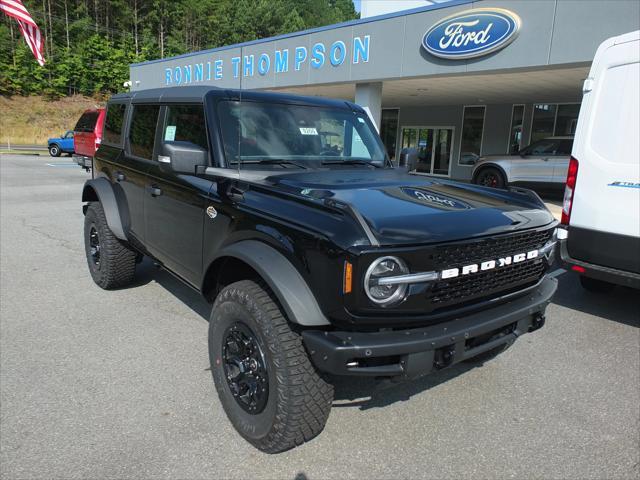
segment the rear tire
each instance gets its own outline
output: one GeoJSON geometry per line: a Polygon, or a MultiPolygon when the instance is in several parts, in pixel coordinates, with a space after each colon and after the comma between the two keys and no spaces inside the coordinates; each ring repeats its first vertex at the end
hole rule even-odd
{"type": "Polygon", "coordinates": [[[102,205],[98,202],[90,202],[85,215],[84,230],[85,250],[89,269],[94,282],[103,289],[112,289],[124,287],[132,282],[135,274],[136,252],[115,236],[108,226],[102,205]]]}
{"type": "Polygon", "coordinates": [[[616,286],[614,284],[593,278],[580,275],[580,282],[582,287],[586,290],[593,293],[607,293],[612,291],[616,286]]]}
{"type": "Polygon", "coordinates": [[[61,153],[61,151],[60,147],[56,144],[51,144],[48,149],[51,157],[60,157],[61,153]]]}
{"type": "Polygon", "coordinates": [[[266,286],[250,280],[244,280],[232,284],[223,289],[216,298],[210,318],[208,339],[211,369],[216,389],[225,412],[238,433],[259,450],[268,453],[282,452],[312,439],[322,431],[328,418],[333,400],[333,386],[322,378],[312,364],[302,342],[301,335],[293,330],[266,286]]]}
{"type": "Polygon", "coordinates": [[[502,173],[496,168],[492,167],[488,167],[482,169],[476,176],[474,183],[485,186],[496,188],[504,188],[506,184],[506,181],[502,173]]]}

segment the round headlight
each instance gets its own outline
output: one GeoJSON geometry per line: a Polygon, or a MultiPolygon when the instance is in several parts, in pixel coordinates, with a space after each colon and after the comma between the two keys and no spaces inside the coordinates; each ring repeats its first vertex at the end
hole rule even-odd
{"type": "Polygon", "coordinates": [[[364,285],[365,291],[369,299],[373,302],[379,305],[384,306],[399,302],[405,297],[408,288],[407,284],[402,284],[380,285],[379,280],[386,277],[392,277],[407,274],[409,271],[404,261],[396,257],[386,256],[377,259],[370,265],[365,274],[364,285]]]}

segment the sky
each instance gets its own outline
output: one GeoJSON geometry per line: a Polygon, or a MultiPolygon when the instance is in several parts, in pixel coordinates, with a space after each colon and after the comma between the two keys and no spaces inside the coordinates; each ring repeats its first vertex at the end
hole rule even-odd
{"type": "Polygon", "coordinates": [[[360,12],[361,8],[360,6],[361,2],[361,0],[353,0],[353,3],[355,8],[357,12],[360,12]]]}

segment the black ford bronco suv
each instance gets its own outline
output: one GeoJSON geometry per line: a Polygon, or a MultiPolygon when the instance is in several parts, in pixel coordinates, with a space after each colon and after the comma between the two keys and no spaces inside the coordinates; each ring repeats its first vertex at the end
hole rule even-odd
{"type": "Polygon", "coordinates": [[[303,443],[323,430],[333,401],[332,375],[360,375],[408,380],[464,361],[491,358],[512,344],[519,336],[543,326],[545,309],[556,290],[556,281],[546,275],[554,253],[556,221],[535,193],[522,189],[499,190],[412,174],[392,165],[365,110],[349,102],[262,92],[225,90],[205,86],[150,90],[116,95],[109,100],[102,143],[95,157],[92,177],[82,192],[86,256],[93,281],[106,290],[123,287],[133,280],[137,262],[146,254],[212,302],[208,337],[211,369],[220,401],[238,433],[263,452],[279,452],[303,443]]]}

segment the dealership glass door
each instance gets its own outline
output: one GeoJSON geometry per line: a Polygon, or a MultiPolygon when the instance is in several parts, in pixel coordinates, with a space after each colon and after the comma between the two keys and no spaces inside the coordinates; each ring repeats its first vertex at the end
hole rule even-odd
{"type": "Polygon", "coordinates": [[[418,155],[418,161],[416,167],[416,171],[430,174],[448,176],[453,142],[453,127],[404,127],[402,130],[402,148],[413,148],[417,149],[418,155]]]}

